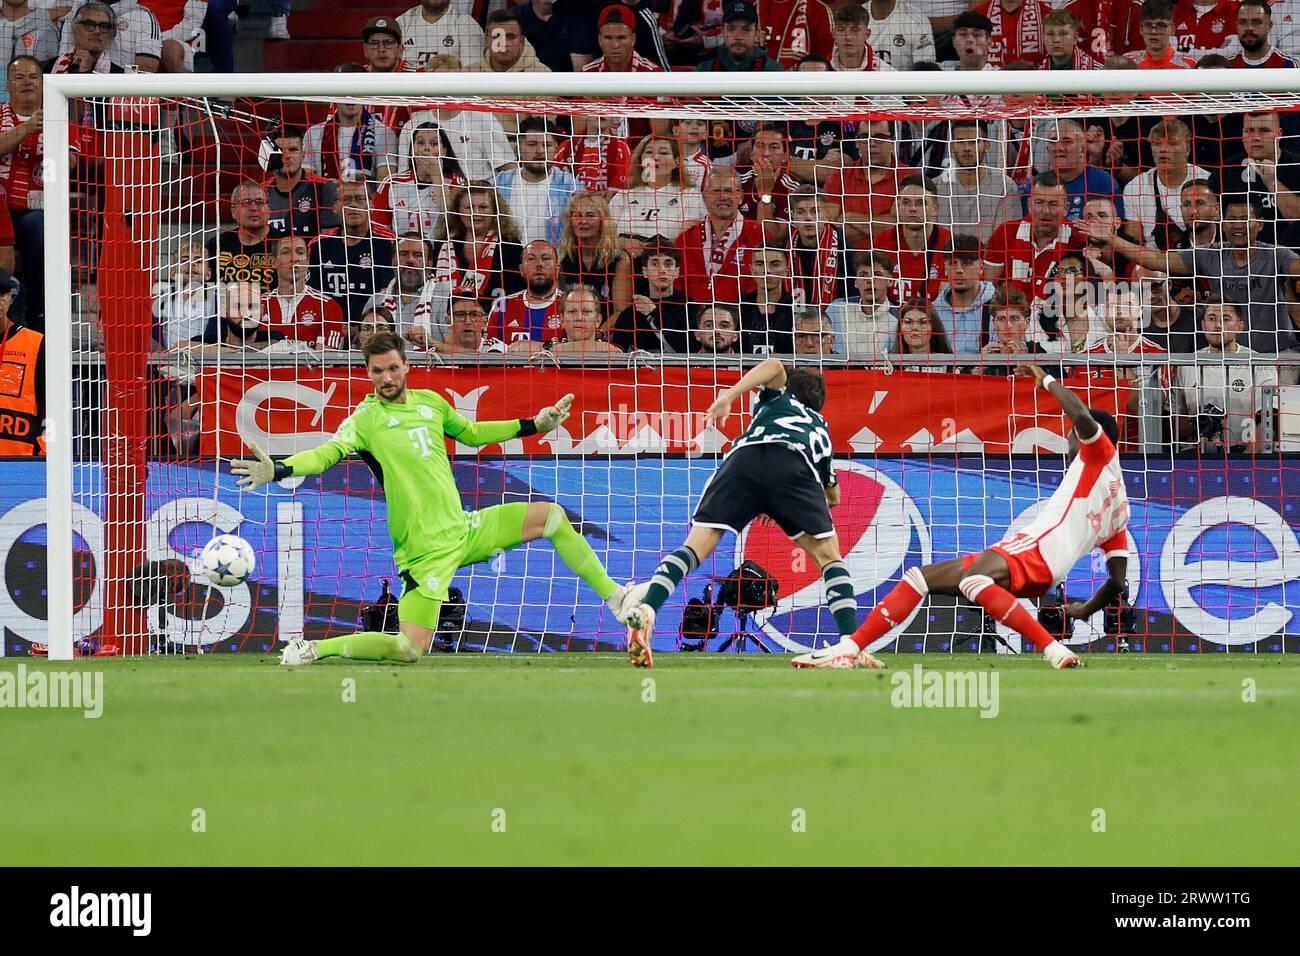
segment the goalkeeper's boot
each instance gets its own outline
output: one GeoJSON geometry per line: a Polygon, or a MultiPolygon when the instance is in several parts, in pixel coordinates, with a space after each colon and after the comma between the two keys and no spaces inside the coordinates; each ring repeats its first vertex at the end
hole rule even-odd
{"type": "Polygon", "coordinates": [[[1083,663],[1080,657],[1060,642],[1054,640],[1043,651],[1044,657],[1048,664],[1056,669],[1062,669],[1082,667],[1083,663]]]}
{"type": "Polygon", "coordinates": [[[319,659],[319,651],[315,641],[309,641],[302,638],[297,638],[290,641],[281,652],[280,665],[297,666],[311,664],[319,659]]]}
{"type": "Polygon", "coordinates": [[[651,649],[651,639],[655,618],[655,610],[643,602],[631,609],[627,615],[625,622],[628,628],[627,639],[627,648],[629,660],[634,666],[649,668],[654,667],[651,649]]]}
{"type": "MultiPolygon", "coordinates": [[[[792,666],[800,668],[851,669],[857,666],[861,651],[856,643],[852,639],[845,637],[836,644],[827,646],[806,654],[798,655],[791,660],[792,666]]],[[[872,656],[871,660],[881,663],[872,656]]]]}

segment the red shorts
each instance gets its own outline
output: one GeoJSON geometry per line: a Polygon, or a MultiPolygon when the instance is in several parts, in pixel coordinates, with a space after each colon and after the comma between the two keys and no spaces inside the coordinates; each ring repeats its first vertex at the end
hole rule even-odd
{"type": "MultiPolygon", "coordinates": [[[[1036,546],[1031,549],[1014,554],[1009,553],[998,544],[987,549],[995,552],[1004,558],[1009,568],[1010,581],[1009,592],[1017,598],[1037,598],[1049,592],[1055,584],[1052,572],[1036,546]]],[[[968,568],[978,555],[968,555],[963,560],[963,572],[968,568]]]]}

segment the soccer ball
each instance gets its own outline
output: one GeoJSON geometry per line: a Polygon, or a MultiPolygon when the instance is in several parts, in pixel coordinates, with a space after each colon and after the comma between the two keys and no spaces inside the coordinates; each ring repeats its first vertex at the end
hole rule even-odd
{"type": "Polygon", "coordinates": [[[255,571],[256,561],[255,552],[250,544],[244,539],[236,535],[224,534],[212,539],[203,549],[200,560],[204,571],[214,585],[229,587],[243,583],[255,571]]]}

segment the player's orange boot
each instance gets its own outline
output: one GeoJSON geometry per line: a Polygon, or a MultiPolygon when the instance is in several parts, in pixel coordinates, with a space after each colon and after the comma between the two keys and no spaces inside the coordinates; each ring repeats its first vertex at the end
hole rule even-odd
{"type": "Polygon", "coordinates": [[[626,618],[627,628],[627,648],[629,660],[634,666],[652,668],[653,662],[651,647],[651,638],[655,617],[654,609],[644,603],[633,608],[626,618]]]}

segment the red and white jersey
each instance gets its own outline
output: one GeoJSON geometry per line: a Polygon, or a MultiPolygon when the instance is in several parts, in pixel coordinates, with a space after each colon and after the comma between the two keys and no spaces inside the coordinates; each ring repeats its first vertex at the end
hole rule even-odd
{"type": "Polygon", "coordinates": [[[791,70],[806,56],[812,52],[827,57],[834,45],[831,16],[827,6],[818,0],[757,0],[758,21],[763,30],[766,54],[769,60],[777,60],[785,70],[791,70]]]}
{"type": "Polygon", "coordinates": [[[1250,60],[1242,50],[1228,59],[1228,68],[1300,68],[1300,62],[1296,57],[1283,53],[1274,45],[1267,56],[1257,60],[1250,60]]]}
{"type": "Polygon", "coordinates": [[[1089,442],[1080,441],[1079,452],[1041,512],[1026,528],[1002,540],[996,547],[1014,556],[1036,549],[1050,570],[1053,586],[1062,581],[1077,562],[1099,547],[1105,558],[1128,555],[1126,528],[1129,516],[1129,508],[1118,450],[1100,428],[1089,442]]]}
{"type": "Polygon", "coordinates": [[[557,287],[546,299],[533,301],[526,290],[499,298],[492,304],[489,333],[491,337],[508,345],[518,341],[530,340],[540,342],[548,341],[562,329],[560,291],[557,287]]]}
{"type": "Polygon", "coordinates": [[[264,298],[263,323],[266,328],[281,333],[288,339],[304,342],[314,347],[329,350],[339,350],[347,347],[346,324],[342,310],[336,301],[318,290],[307,288],[297,295],[283,295],[274,291],[264,298]]]}
{"type": "MultiPolygon", "coordinates": [[[[634,50],[628,70],[618,72],[663,72],[660,66],[634,50]]],[[[615,72],[610,66],[605,56],[602,55],[581,68],[581,72],[615,72]]]]}
{"type": "Polygon", "coordinates": [[[1045,285],[1054,276],[1061,255],[1067,251],[1077,251],[1083,247],[1084,235],[1070,222],[1060,223],[1055,237],[1045,246],[1037,247],[1032,239],[1032,221],[1026,217],[1019,220],[1002,223],[993,230],[984,250],[984,260],[987,265],[1002,268],[1001,279],[1020,287],[1032,300],[1046,298],[1045,285]]]}
{"type": "Polygon", "coordinates": [[[1140,31],[1140,3],[1136,0],[1074,0],[1065,6],[1082,26],[1079,32],[1078,47],[1095,59],[1102,62],[1111,54],[1124,54],[1143,47],[1140,31]]]}
{"type": "MultiPolygon", "coordinates": [[[[1167,354],[1167,349],[1139,334],[1131,343],[1124,354],[1167,354]]],[[[1115,345],[1114,336],[1108,334],[1091,343],[1085,343],[1084,354],[1118,354],[1115,345]]],[[[1113,370],[1108,366],[1102,366],[1092,370],[1092,377],[1109,377],[1113,370]]],[[[1171,368],[1166,366],[1161,369],[1161,382],[1168,388],[1172,380],[1171,368]]]]}
{"type": "MultiPolygon", "coordinates": [[[[13,208],[23,210],[29,208],[29,194],[43,192],[42,166],[43,156],[43,132],[39,129],[25,137],[8,155],[0,159],[0,180],[8,193],[8,201],[13,208]]],[[[17,114],[9,103],[0,105],[0,132],[5,132],[19,126],[29,118],[17,114]]],[[[39,201],[32,208],[42,208],[39,201]]]]}
{"type": "Polygon", "coordinates": [[[568,165],[572,174],[580,181],[586,191],[602,193],[612,189],[626,189],[630,186],[631,150],[624,139],[607,135],[598,135],[564,139],[557,150],[555,162],[561,166],[568,165]]]}
{"type": "Polygon", "coordinates": [[[702,190],[713,163],[704,149],[699,149],[692,155],[683,159],[683,164],[687,177],[690,181],[690,185],[702,190]]]}
{"type": "Polygon", "coordinates": [[[414,171],[387,178],[376,192],[373,199],[372,216],[374,222],[390,229],[399,236],[409,231],[419,231],[429,242],[446,233],[445,212],[446,192],[453,186],[467,185],[461,177],[450,178],[447,185],[422,185],[416,181],[414,171]]]}
{"type": "Polygon", "coordinates": [[[1231,51],[1237,45],[1236,24],[1237,0],[1221,0],[1204,12],[1200,12],[1191,0],[1178,0],[1174,8],[1173,35],[1178,54],[1199,56],[1211,52],[1231,51]]]}
{"type": "Polygon", "coordinates": [[[890,300],[895,304],[916,300],[931,301],[937,297],[941,283],[946,279],[945,263],[948,257],[945,253],[951,246],[951,233],[942,226],[934,226],[929,230],[924,249],[915,252],[908,244],[902,234],[902,226],[896,226],[875,237],[873,248],[888,255],[895,262],[895,274],[890,286],[890,300]]]}

